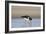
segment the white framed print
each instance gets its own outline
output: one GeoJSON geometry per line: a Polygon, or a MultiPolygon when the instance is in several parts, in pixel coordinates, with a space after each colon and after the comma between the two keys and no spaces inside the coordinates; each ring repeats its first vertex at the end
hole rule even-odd
{"type": "Polygon", "coordinates": [[[44,31],[45,29],[45,3],[35,2],[28,2],[16,1],[5,1],[5,32],[8,33],[14,33],[18,32],[16,33],[21,32],[31,32],[40,31],[44,31]]]}

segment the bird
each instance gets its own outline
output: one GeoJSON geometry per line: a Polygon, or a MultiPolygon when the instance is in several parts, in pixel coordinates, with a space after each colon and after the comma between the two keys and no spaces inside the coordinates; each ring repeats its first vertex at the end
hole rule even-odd
{"type": "Polygon", "coordinates": [[[29,16],[28,15],[24,16],[20,16],[26,20],[31,20],[33,19],[29,16]]]}
{"type": "Polygon", "coordinates": [[[20,16],[26,21],[24,22],[29,24],[26,25],[31,24],[31,22],[32,18],[30,16],[26,15],[24,16],[20,16]]]}

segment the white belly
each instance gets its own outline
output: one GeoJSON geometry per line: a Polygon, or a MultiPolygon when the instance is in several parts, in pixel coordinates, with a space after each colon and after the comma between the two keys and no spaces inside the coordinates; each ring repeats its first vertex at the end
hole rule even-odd
{"type": "Polygon", "coordinates": [[[25,18],[24,19],[24,20],[29,21],[29,19],[25,18]]]}

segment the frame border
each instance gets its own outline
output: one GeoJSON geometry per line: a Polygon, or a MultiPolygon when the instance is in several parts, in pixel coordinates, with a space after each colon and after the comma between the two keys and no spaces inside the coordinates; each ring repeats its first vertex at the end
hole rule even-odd
{"type": "Polygon", "coordinates": [[[5,33],[15,33],[26,32],[34,32],[41,31],[45,31],[45,3],[35,2],[26,2],[22,1],[24,2],[20,1],[5,1],[5,33]],[[16,31],[9,31],[9,3],[16,3],[27,4],[34,4],[39,5],[43,5],[43,29],[38,29],[40,30],[36,29],[38,30],[28,30],[16,31]]]}

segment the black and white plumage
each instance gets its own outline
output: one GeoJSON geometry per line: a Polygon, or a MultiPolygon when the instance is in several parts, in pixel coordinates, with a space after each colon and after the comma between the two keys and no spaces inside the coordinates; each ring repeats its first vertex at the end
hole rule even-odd
{"type": "Polygon", "coordinates": [[[31,20],[33,19],[29,16],[20,16],[26,20],[31,20]]]}
{"type": "Polygon", "coordinates": [[[32,17],[31,19],[31,17],[26,15],[27,16],[21,16],[25,21],[25,23],[31,24],[32,17]]]}

